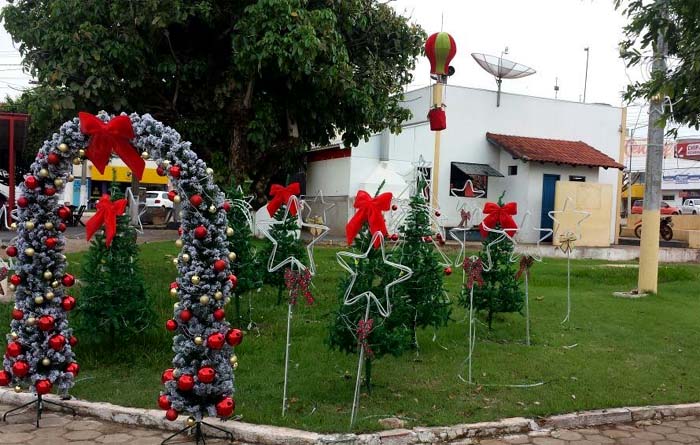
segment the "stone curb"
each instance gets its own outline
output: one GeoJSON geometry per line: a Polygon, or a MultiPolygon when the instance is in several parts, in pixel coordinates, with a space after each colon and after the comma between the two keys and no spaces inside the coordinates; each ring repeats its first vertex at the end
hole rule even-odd
{"type": "MultiPolygon", "coordinates": [[[[448,427],[416,427],[412,429],[396,429],[367,434],[321,434],[288,428],[233,421],[220,423],[217,419],[204,419],[232,433],[236,441],[252,444],[271,445],[289,444],[296,445],[406,445],[448,443],[456,440],[528,433],[545,429],[577,428],[679,417],[700,416],[700,403],[604,409],[557,415],[536,420],[519,417],[490,422],[456,425],[448,427]]],[[[124,407],[107,403],[85,401],[76,399],[62,400],[53,395],[45,396],[48,400],[58,401],[75,409],[79,415],[93,417],[112,422],[171,431],[182,429],[186,416],[180,416],[177,421],[171,422],[164,418],[163,411],[124,407]]],[[[29,393],[16,393],[10,389],[0,388],[0,404],[19,405],[31,401],[35,396],[29,393]]],[[[46,405],[46,409],[55,409],[50,405],[46,405]]]]}

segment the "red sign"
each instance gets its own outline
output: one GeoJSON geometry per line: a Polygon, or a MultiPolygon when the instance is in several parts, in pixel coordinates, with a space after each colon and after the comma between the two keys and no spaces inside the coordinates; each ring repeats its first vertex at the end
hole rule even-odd
{"type": "Polygon", "coordinates": [[[675,157],[684,159],[695,160],[700,160],[700,139],[685,139],[683,140],[678,140],[676,144],[675,153],[675,157]]]}

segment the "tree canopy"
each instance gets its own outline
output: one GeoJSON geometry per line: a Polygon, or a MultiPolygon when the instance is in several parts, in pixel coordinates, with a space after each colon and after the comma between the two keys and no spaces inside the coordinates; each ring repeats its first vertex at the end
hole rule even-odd
{"type": "Polygon", "coordinates": [[[340,135],[347,146],[386,128],[397,131],[410,112],[401,106],[402,87],[411,81],[411,73],[425,37],[423,30],[395,12],[390,6],[377,0],[159,0],[92,2],[81,0],[13,0],[2,10],[2,19],[8,32],[18,43],[25,67],[38,79],[39,86],[8,106],[33,114],[33,131],[43,138],[79,110],[149,113],[179,130],[203,156],[219,167],[229,166],[234,173],[263,183],[279,171],[297,171],[302,152],[312,145],[323,145],[340,135]]]}
{"type": "Polygon", "coordinates": [[[631,101],[638,98],[647,99],[656,95],[667,96],[671,99],[674,107],[665,107],[665,119],[671,119],[675,122],[700,128],[700,2],[683,0],[666,0],[655,2],[644,0],[615,0],[616,8],[623,8],[624,14],[629,18],[629,22],[624,28],[625,39],[620,43],[621,56],[629,66],[641,66],[650,73],[647,80],[634,82],[628,85],[624,95],[626,99],[631,101]],[[663,35],[668,48],[668,68],[666,72],[652,73],[646,67],[651,67],[652,54],[658,34],[663,35]]]}

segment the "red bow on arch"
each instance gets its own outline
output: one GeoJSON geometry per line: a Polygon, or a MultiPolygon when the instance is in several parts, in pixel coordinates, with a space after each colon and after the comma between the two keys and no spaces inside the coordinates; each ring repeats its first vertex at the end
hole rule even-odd
{"type": "Polygon", "coordinates": [[[500,225],[500,229],[505,231],[510,237],[514,236],[518,229],[518,227],[512,216],[517,215],[517,203],[513,202],[500,206],[498,204],[489,202],[485,204],[483,212],[486,216],[485,217],[480,225],[480,232],[482,237],[487,237],[489,232],[485,228],[495,229],[497,225],[500,225]]]}
{"type": "MultiPolygon", "coordinates": [[[[267,209],[271,217],[272,217],[282,205],[287,205],[291,197],[300,193],[300,185],[298,182],[294,182],[285,187],[279,184],[272,184],[270,190],[270,195],[272,198],[267,205],[267,209]]],[[[297,216],[297,211],[296,204],[293,202],[289,210],[293,216],[297,216]]]]}
{"type": "Polygon", "coordinates": [[[97,212],[86,223],[86,233],[88,241],[103,224],[105,228],[105,243],[106,247],[110,247],[112,241],[116,233],[116,222],[117,216],[122,215],[125,211],[127,203],[127,199],[122,199],[112,202],[109,194],[104,194],[96,204],[97,212]]]}
{"type": "MultiPolygon", "coordinates": [[[[387,234],[386,224],[382,213],[389,210],[391,205],[392,195],[390,192],[383,193],[374,198],[365,191],[359,190],[355,199],[354,206],[357,210],[355,214],[349,221],[346,226],[346,235],[348,245],[352,245],[354,239],[360,231],[364,222],[368,222],[371,236],[380,231],[385,237],[387,234]]],[[[374,248],[378,247],[379,243],[377,239],[374,248]]]]}
{"type": "Polygon", "coordinates": [[[85,155],[102,174],[110,159],[113,150],[140,180],[142,178],[145,167],[145,162],[131,144],[130,140],[135,137],[130,118],[126,116],[116,116],[106,124],[96,116],[85,112],[80,112],[79,116],[81,132],[91,137],[85,155]]]}

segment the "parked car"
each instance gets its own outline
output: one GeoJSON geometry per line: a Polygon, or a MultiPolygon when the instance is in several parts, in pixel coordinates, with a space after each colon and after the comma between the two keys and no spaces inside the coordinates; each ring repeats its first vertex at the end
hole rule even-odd
{"type": "Polygon", "coordinates": [[[696,215],[700,213],[700,199],[686,199],[683,204],[681,208],[681,214],[688,215],[696,215]]]}
{"type": "MultiPolygon", "coordinates": [[[[663,215],[678,215],[681,213],[679,208],[674,206],[669,205],[666,201],[661,201],[660,206],[660,213],[663,215]]],[[[632,210],[632,214],[642,214],[643,208],[643,200],[637,200],[633,202],[632,210]]]]}
{"type": "Polygon", "coordinates": [[[167,192],[163,191],[146,191],[146,207],[158,207],[173,208],[173,202],[169,200],[167,192]]]}

